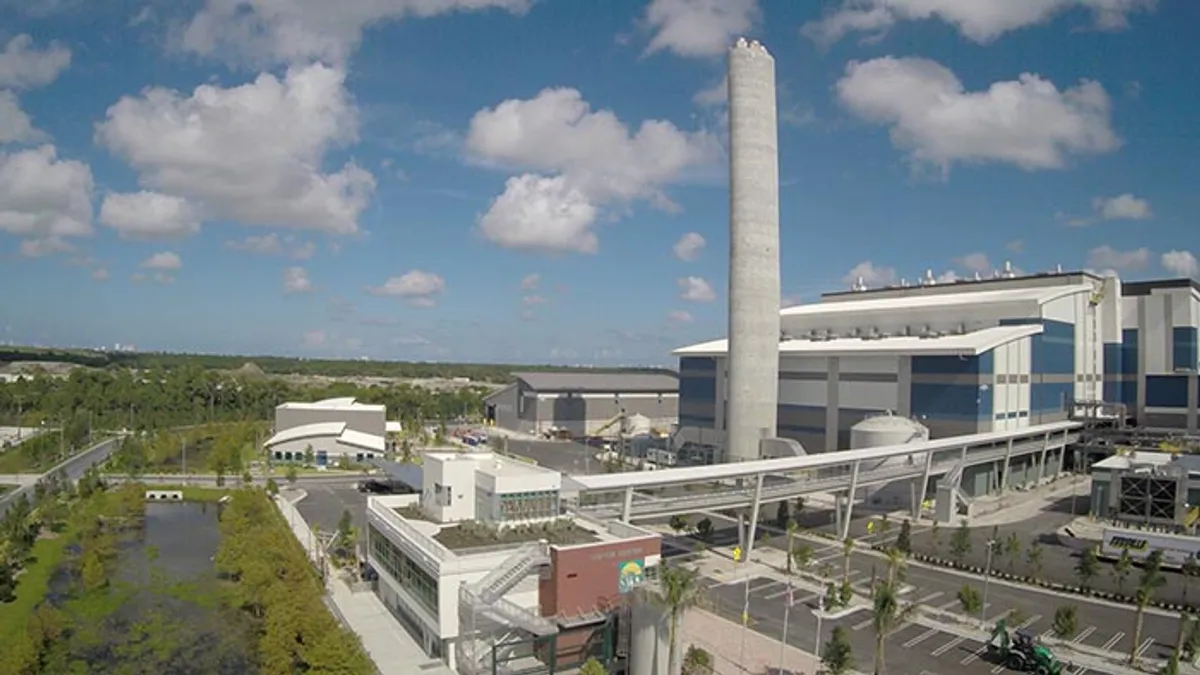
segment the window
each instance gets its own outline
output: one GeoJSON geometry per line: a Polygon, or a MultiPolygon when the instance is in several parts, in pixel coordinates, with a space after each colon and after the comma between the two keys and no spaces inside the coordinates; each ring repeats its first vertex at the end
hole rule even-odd
{"type": "Polygon", "coordinates": [[[384,572],[398,583],[435,616],[438,616],[438,580],[426,572],[416,563],[410,559],[378,530],[373,526],[369,526],[369,532],[371,553],[384,572]]]}
{"type": "Polygon", "coordinates": [[[504,494],[500,496],[500,521],[517,521],[556,518],[559,514],[559,494],[555,491],[536,491],[504,494]]]}

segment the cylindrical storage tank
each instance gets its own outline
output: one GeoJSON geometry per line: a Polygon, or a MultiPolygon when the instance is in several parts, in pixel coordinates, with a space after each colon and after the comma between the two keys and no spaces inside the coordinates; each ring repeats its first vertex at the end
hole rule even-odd
{"type": "Polygon", "coordinates": [[[929,429],[913,419],[893,415],[889,413],[868,417],[853,425],[850,431],[850,449],[861,449],[904,444],[929,440],[929,429]]]}
{"type": "MultiPolygon", "coordinates": [[[[631,675],[668,675],[670,627],[669,613],[643,597],[638,596],[633,599],[631,610],[631,625],[629,661],[631,675]]],[[[682,662],[682,653],[676,659],[682,662]]]]}
{"type": "MultiPolygon", "coordinates": [[[[920,443],[929,440],[929,429],[913,419],[893,415],[889,413],[868,417],[855,424],[850,431],[850,446],[852,450],[920,443]]],[[[872,502],[878,504],[900,504],[912,498],[906,483],[899,485],[884,485],[866,490],[866,496],[872,502]]],[[[862,463],[860,471],[881,471],[909,466],[923,466],[926,459],[926,453],[915,453],[862,463]]],[[[916,499],[922,499],[924,495],[918,495],[916,499]]]]}

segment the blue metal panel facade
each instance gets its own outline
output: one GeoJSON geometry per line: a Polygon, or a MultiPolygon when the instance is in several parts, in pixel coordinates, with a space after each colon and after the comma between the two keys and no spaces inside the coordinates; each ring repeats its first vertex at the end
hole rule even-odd
{"type": "Polygon", "coordinates": [[[976,375],[985,374],[989,376],[993,373],[994,355],[989,351],[977,357],[937,356],[913,356],[911,360],[911,371],[913,375],[964,375],[971,374],[976,375]]]}
{"type": "Polygon", "coordinates": [[[1032,416],[1065,414],[1069,402],[1074,396],[1074,385],[1076,369],[1075,356],[1075,327],[1073,323],[1051,320],[1031,321],[1027,319],[1001,320],[1000,325],[1017,325],[1033,323],[1040,323],[1043,327],[1043,333],[1031,337],[1031,370],[1030,411],[1032,416]]]}
{"type": "Polygon", "coordinates": [[[680,361],[679,394],[679,422],[681,426],[689,426],[713,428],[715,423],[717,359],[710,357],[682,357],[680,361]]]}
{"type": "Polygon", "coordinates": [[[992,381],[994,366],[994,355],[989,351],[977,357],[939,356],[914,356],[911,361],[912,367],[912,383],[910,387],[910,404],[912,414],[919,419],[934,421],[976,422],[991,419],[994,411],[992,381]]]}
{"type": "Polygon", "coordinates": [[[1145,403],[1147,407],[1174,408],[1186,409],[1188,404],[1188,375],[1147,375],[1146,380],[1146,392],[1145,403]]]}
{"type": "Polygon", "coordinates": [[[1139,350],[1138,346],[1139,334],[1138,329],[1125,329],[1122,331],[1121,358],[1121,374],[1135,377],[1138,375],[1139,361],[1139,350]]]}
{"type": "Polygon", "coordinates": [[[1121,400],[1121,391],[1123,382],[1120,378],[1122,367],[1122,345],[1118,343],[1104,343],[1103,348],[1103,362],[1104,378],[1102,395],[1105,401],[1115,402],[1121,400]]]}
{"type": "Polygon", "coordinates": [[[1173,332],[1173,369],[1196,369],[1198,365],[1197,328],[1193,327],[1174,327],[1173,332]]]}

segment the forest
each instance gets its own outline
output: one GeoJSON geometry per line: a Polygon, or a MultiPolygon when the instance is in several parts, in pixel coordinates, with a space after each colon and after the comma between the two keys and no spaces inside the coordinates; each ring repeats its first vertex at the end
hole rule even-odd
{"type": "Polygon", "coordinates": [[[315,359],[286,357],[122,352],[106,352],[76,349],[19,347],[2,347],[0,351],[0,363],[39,361],[69,363],[97,368],[118,367],[146,370],[171,370],[192,367],[208,370],[235,370],[250,362],[269,375],[319,375],[333,377],[382,377],[416,379],[445,378],[468,378],[475,381],[501,384],[511,382],[513,372],[588,370],[592,372],[627,372],[631,369],[585,369],[566,366],[409,362],[315,359]]]}
{"type": "MultiPolygon", "coordinates": [[[[262,490],[212,491],[230,496],[227,504],[207,507],[219,511],[219,541],[212,572],[195,580],[177,580],[154,566],[155,552],[142,546],[152,568],[148,579],[131,581],[127,578],[137,541],[145,535],[145,486],[133,484],[108,489],[93,472],[80,481],[78,488],[56,478],[42,482],[31,502],[22,499],[0,522],[0,671],[7,675],[64,674],[100,672],[134,675],[142,673],[272,675],[312,672],[366,675],[374,670],[356,637],[339,626],[322,603],[320,582],[304,553],[262,490]]],[[[173,504],[158,508],[186,508],[188,504],[173,504]]]]}
{"type": "MultiPolygon", "coordinates": [[[[195,364],[173,369],[157,369],[135,373],[128,369],[76,369],[66,377],[37,376],[0,384],[0,425],[53,429],[0,454],[0,473],[47,469],[110,429],[154,430],[224,423],[265,423],[273,419],[274,408],[282,402],[353,396],[365,403],[386,404],[389,419],[400,420],[406,428],[417,428],[423,423],[444,422],[481,415],[484,389],[468,387],[455,390],[433,390],[405,384],[363,387],[348,383],[334,383],[327,386],[295,386],[277,378],[251,377],[203,369],[195,364]]],[[[237,427],[252,439],[255,431],[265,432],[265,425],[237,427]]]]}

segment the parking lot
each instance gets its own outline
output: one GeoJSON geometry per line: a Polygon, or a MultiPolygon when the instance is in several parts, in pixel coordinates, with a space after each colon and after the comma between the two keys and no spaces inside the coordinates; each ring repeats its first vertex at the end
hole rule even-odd
{"type": "Polygon", "coordinates": [[[358,492],[355,486],[357,479],[351,478],[344,482],[330,482],[319,484],[308,484],[304,486],[307,496],[296,505],[300,513],[309,524],[323,532],[335,532],[344,511],[348,510],[358,531],[360,540],[365,539],[365,533],[367,495],[358,492]]]}
{"type": "MultiPolygon", "coordinates": [[[[974,639],[913,623],[901,628],[888,639],[886,652],[891,672],[931,675],[983,674],[997,675],[1006,671],[1004,666],[994,661],[986,647],[987,633],[981,628],[974,639]]],[[[784,606],[788,593],[786,582],[766,577],[753,577],[748,580],[751,629],[778,641],[782,637],[784,606]]],[[[822,620],[820,644],[827,642],[834,626],[841,626],[849,635],[858,670],[870,670],[875,647],[875,635],[869,610],[863,609],[842,618],[822,620]]],[[[821,594],[806,590],[793,589],[794,604],[789,616],[787,642],[798,648],[814,652],[818,641],[815,611],[821,594]]],[[[1073,642],[1094,647],[1126,652],[1131,648],[1132,613],[1127,621],[1099,626],[1081,623],[1073,642]]],[[[747,591],[747,580],[722,581],[705,578],[710,602],[718,613],[739,621],[747,591]]],[[[1148,658],[1166,658],[1173,647],[1173,640],[1162,642],[1174,629],[1174,624],[1161,617],[1147,615],[1145,632],[1137,653],[1148,658]]],[[[904,596],[924,607],[955,611],[960,602],[946,591],[925,592],[914,589],[904,596]]],[[[1051,637],[1052,608],[1048,615],[1031,614],[1009,629],[1024,628],[1044,637],[1051,637]]],[[[990,617],[995,618],[1012,607],[999,597],[995,603],[989,602],[990,617]]],[[[1107,671],[1072,666],[1063,672],[1067,675],[1101,675],[1107,671]]],[[[861,569],[852,571],[852,580],[861,583],[867,581],[861,569]]]]}
{"type": "Polygon", "coordinates": [[[507,442],[507,451],[512,454],[531,459],[540,466],[559,471],[565,474],[596,474],[605,472],[603,463],[594,457],[600,450],[572,441],[547,441],[510,438],[507,442]]]}

